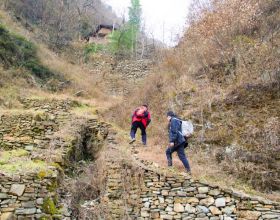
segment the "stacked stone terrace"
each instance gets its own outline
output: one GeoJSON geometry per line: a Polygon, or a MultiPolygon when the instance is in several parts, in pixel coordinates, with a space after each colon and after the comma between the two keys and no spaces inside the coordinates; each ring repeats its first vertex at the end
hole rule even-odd
{"type": "Polygon", "coordinates": [[[71,111],[72,108],[80,105],[77,102],[68,100],[46,100],[26,99],[22,101],[24,109],[19,110],[5,111],[0,114],[0,220],[17,219],[71,219],[71,211],[64,207],[60,202],[60,194],[59,183],[63,176],[63,168],[69,167],[74,160],[79,160],[83,159],[84,154],[89,152],[93,154],[97,152],[108,132],[105,123],[101,123],[96,119],[92,118],[81,118],[74,115],[71,111]],[[5,161],[4,155],[9,156],[7,161],[5,161]],[[73,133],[70,128],[75,128],[73,133]]]}
{"type": "Polygon", "coordinates": [[[232,192],[231,190],[223,190],[216,186],[212,186],[192,180],[188,177],[177,175],[170,175],[162,176],[152,171],[145,170],[144,175],[144,186],[141,191],[140,198],[141,204],[140,219],[182,219],[211,220],[223,220],[242,219],[247,220],[252,219],[280,219],[280,205],[260,198],[255,198],[232,192]]]}
{"type": "Polygon", "coordinates": [[[24,148],[31,149],[34,147],[45,148],[48,146],[51,137],[54,133],[58,131],[60,123],[62,123],[67,116],[68,118],[70,108],[75,106],[77,104],[68,100],[60,101],[48,102],[45,100],[38,100],[26,99],[22,100],[25,110],[17,111],[18,110],[0,113],[0,148],[11,149],[24,148]]]}
{"type": "Polygon", "coordinates": [[[145,161],[140,161],[137,157],[135,161],[125,162],[121,165],[107,161],[110,171],[108,176],[106,201],[110,210],[111,219],[128,219],[147,220],[151,219],[164,220],[180,219],[187,220],[232,220],[236,219],[243,220],[266,220],[271,219],[276,220],[280,220],[280,204],[258,197],[249,196],[241,193],[226,189],[222,189],[217,186],[212,186],[208,184],[193,180],[189,176],[172,171],[156,167],[152,164],[145,161]]]}

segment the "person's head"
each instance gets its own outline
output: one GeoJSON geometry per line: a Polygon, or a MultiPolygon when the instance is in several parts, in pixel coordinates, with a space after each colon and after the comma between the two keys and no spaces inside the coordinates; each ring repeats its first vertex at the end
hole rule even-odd
{"type": "Polygon", "coordinates": [[[167,114],[167,120],[169,121],[173,118],[171,117],[175,117],[176,116],[174,112],[172,111],[168,111],[167,114]]]}
{"type": "Polygon", "coordinates": [[[148,109],[148,105],[147,104],[143,104],[142,106],[145,110],[146,112],[148,109]]]}

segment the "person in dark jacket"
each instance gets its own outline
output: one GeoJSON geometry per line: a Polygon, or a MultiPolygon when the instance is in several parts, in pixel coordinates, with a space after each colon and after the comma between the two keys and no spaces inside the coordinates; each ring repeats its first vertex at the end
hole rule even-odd
{"type": "Polygon", "coordinates": [[[170,111],[168,112],[167,113],[167,118],[169,122],[168,128],[169,136],[169,145],[166,151],[166,155],[168,163],[168,166],[172,166],[172,153],[176,151],[180,160],[181,160],[185,168],[188,173],[191,173],[191,171],[189,163],[184,151],[185,147],[187,144],[185,137],[181,134],[181,120],[179,120],[176,116],[174,112],[170,111]]]}
{"type": "Polygon", "coordinates": [[[147,144],[147,138],[146,129],[149,124],[150,124],[151,120],[151,115],[149,111],[148,112],[148,107],[147,105],[143,105],[139,107],[133,112],[132,119],[131,131],[130,133],[131,139],[130,144],[134,142],[136,140],[135,137],[136,133],[138,128],[140,128],[141,132],[143,146],[147,144]]]}

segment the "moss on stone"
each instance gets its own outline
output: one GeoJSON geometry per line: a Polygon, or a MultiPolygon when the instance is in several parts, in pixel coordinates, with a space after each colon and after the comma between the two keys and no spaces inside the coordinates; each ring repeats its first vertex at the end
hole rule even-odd
{"type": "Polygon", "coordinates": [[[45,213],[53,215],[58,213],[58,211],[52,198],[48,197],[46,197],[43,202],[42,208],[44,212],[45,213]]]}
{"type": "Polygon", "coordinates": [[[73,108],[72,112],[79,116],[83,116],[85,117],[90,116],[92,119],[92,117],[97,118],[98,111],[95,107],[84,104],[81,104],[81,105],[75,108],[73,108]]]}
{"type": "Polygon", "coordinates": [[[47,172],[45,170],[41,170],[37,173],[37,177],[40,179],[44,179],[47,175],[47,172]]]}
{"type": "Polygon", "coordinates": [[[15,150],[7,151],[0,152],[0,165],[3,165],[9,163],[10,160],[15,158],[17,157],[21,157],[28,156],[29,154],[29,152],[23,149],[19,149],[15,150]]]}
{"type": "Polygon", "coordinates": [[[63,169],[60,165],[59,163],[53,162],[49,165],[55,167],[57,170],[62,171],[63,171],[63,169]]]}
{"type": "MultiPolygon", "coordinates": [[[[30,172],[34,172],[47,169],[47,163],[43,161],[37,160],[35,161],[28,159],[20,154],[21,156],[19,157],[11,157],[11,159],[10,160],[6,160],[7,162],[3,159],[2,164],[0,161],[0,170],[4,172],[4,173],[11,174],[26,172],[26,173],[30,172]]],[[[1,159],[2,161],[2,157],[1,155],[1,159]]]]}
{"type": "Polygon", "coordinates": [[[48,191],[52,192],[56,191],[56,190],[58,186],[57,181],[55,180],[53,180],[50,185],[47,186],[48,191]]]}

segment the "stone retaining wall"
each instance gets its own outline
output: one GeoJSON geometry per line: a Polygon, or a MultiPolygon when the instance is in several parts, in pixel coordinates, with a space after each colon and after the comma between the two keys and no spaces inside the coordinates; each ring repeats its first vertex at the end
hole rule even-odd
{"type": "MultiPolygon", "coordinates": [[[[29,164],[38,162],[44,164],[43,167],[37,168],[33,170],[23,170],[17,173],[0,170],[0,220],[27,219],[71,219],[71,211],[61,203],[61,197],[63,193],[63,188],[59,188],[59,182],[64,178],[63,169],[70,169],[75,161],[83,160],[88,156],[93,159],[96,153],[100,150],[108,133],[108,125],[93,118],[85,118],[76,116],[69,111],[73,106],[77,106],[77,103],[66,100],[65,101],[31,100],[23,101],[25,108],[33,110],[20,110],[21,114],[6,112],[0,116],[1,121],[0,128],[0,153],[10,152],[11,149],[24,148],[30,153],[15,159],[23,161],[29,164]]],[[[13,157],[11,162],[5,162],[8,166],[18,165],[13,157]]],[[[20,166],[16,168],[20,171],[20,166]]]]}
{"type": "Polygon", "coordinates": [[[36,173],[26,175],[0,176],[0,212],[1,220],[28,219],[39,219],[44,216],[49,217],[53,214],[58,214],[55,206],[51,206],[53,205],[57,195],[54,188],[57,184],[57,172],[54,167],[52,173],[44,177],[40,176],[36,173]]]}
{"type": "Polygon", "coordinates": [[[0,146],[2,149],[31,148],[36,147],[45,148],[49,144],[50,138],[54,133],[54,132],[58,131],[59,125],[55,117],[50,115],[46,113],[37,113],[15,114],[5,113],[0,116],[0,146]]]}
{"type": "Polygon", "coordinates": [[[113,71],[121,75],[123,78],[128,79],[134,80],[137,79],[141,79],[145,77],[149,74],[150,69],[152,65],[152,61],[147,59],[143,59],[145,60],[134,60],[136,61],[130,60],[126,60],[118,62],[115,67],[113,71]]]}
{"type": "MultiPolygon", "coordinates": [[[[146,170],[144,172],[144,184],[139,198],[141,207],[138,219],[177,219],[216,220],[224,220],[241,219],[248,220],[275,219],[280,219],[280,204],[265,200],[260,198],[247,196],[227,190],[223,190],[218,187],[214,187],[191,179],[188,177],[180,176],[162,176],[152,171],[146,170]]],[[[131,194],[130,197],[135,198],[135,194],[131,194]]]]}
{"type": "Polygon", "coordinates": [[[280,220],[280,204],[275,202],[269,201],[259,197],[254,197],[250,196],[230,190],[222,189],[217,186],[213,186],[192,179],[186,175],[183,175],[166,170],[163,172],[139,163],[138,172],[130,167],[113,164],[110,169],[110,174],[108,177],[108,184],[107,189],[110,212],[113,219],[126,219],[126,215],[133,219],[143,220],[154,219],[158,219],[211,220],[231,220],[235,219],[246,220],[263,220],[267,219],[280,220]]]}

